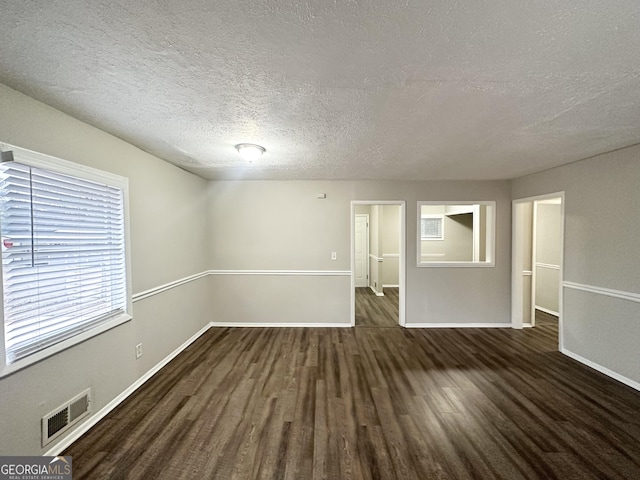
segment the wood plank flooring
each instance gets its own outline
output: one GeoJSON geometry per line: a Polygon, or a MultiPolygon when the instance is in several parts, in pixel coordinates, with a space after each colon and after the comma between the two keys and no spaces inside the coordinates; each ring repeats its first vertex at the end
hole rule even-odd
{"type": "Polygon", "coordinates": [[[384,288],[384,296],[376,296],[370,288],[366,287],[359,287],[355,289],[355,319],[356,326],[373,327],[399,327],[399,288],[384,288]]]}
{"type": "Polygon", "coordinates": [[[557,352],[557,327],[550,321],[533,329],[517,330],[506,329],[300,328],[212,328],[63,453],[73,456],[74,480],[89,479],[476,479],[640,479],[640,393],[586,367],[557,352]]]}
{"type": "Polygon", "coordinates": [[[549,326],[551,325],[557,327],[558,325],[558,317],[554,315],[544,312],[540,310],[536,309],[535,312],[535,326],[549,326]]]}

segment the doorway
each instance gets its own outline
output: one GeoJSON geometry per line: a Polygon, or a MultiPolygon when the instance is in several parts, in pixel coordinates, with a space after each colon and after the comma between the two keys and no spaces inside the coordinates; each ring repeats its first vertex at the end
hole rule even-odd
{"type": "Polygon", "coordinates": [[[351,246],[352,266],[351,297],[352,301],[351,318],[352,326],[405,326],[405,266],[406,262],[405,227],[405,201],[351,201],[351,246]]]}
{"type": "Polygon", "coordinates": [[[354,247],[355,267],[355,288],[363,288],[369,286],[369,213],[355,213],[354,247]]]}
{"type": "Polygon", "coordinates": [[[558,328],[558,345],[562,348],[562,302],[564,207],[564,192],[527,198],[513,201],[512,220],[512,328],[535,327],[537,321],[545,326],[556,321],[558,328]]]}

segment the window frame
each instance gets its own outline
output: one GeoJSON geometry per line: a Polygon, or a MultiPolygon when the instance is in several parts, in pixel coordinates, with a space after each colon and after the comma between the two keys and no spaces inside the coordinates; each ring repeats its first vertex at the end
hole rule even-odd
{"type": "MultiPolygon", "coordinates": [[[[421,268],[426,267],[428,268],[433,267],[439,268],[446,267],[469,267],[480,268],[495,267],[496,245],[497,201],[417,201],[417,223],[416,266],[421,268]],[[421,233],[422,205],[483,205],[487,207],[486,243],[485,247],[486,255],[486,261],[422,261],[422,241],[429,241],[430,239],[423,239],[421,233]]],[[[444,226],[445,222],[443,217],[443,240],[444,238],[444,226]]],[[[424,216],[437,215],[441,214],[425,214],[424,216]]]]}
{"type": "Polygon", "coordinates": [[[107,184],[122,189],[123,199],[125,276],[126,290],[126,311],[74,336],[21,358],[10,364],[6,363],[3,281],[0,281],[0,313],[2,317],[2,325],[0,329],[0,378],[4,377],[47,358],[104,332],[127,322],[132,319],[132,295],[130,245],[129,210],[129,193],[128,178],[101,170],[25,149],[4,143],[0,143],[0,151],[12,153],[14,162],[86,180],[107,184]]]}

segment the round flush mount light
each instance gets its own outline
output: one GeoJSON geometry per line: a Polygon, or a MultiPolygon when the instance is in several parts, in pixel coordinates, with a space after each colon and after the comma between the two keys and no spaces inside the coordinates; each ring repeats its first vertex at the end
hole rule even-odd
{"type": "Polygon", "coordinates": [[[254,144],[243,143],[235,146],[238,152],[243,159],[249,162],[256,160],[261,157],[264,152],[266,151],[264,147],[254,144]]]}

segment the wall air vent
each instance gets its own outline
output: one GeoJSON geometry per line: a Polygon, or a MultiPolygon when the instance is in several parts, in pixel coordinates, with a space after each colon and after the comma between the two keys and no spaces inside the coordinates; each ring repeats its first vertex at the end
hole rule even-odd
{"type": "Polygon", "coordinates": [[[42,418],[42,446],[46,445],[61,435],[89,413],[91,400],[90,397],[91,391],[88,389],[81,393],[61,406],[42,418]]]}

